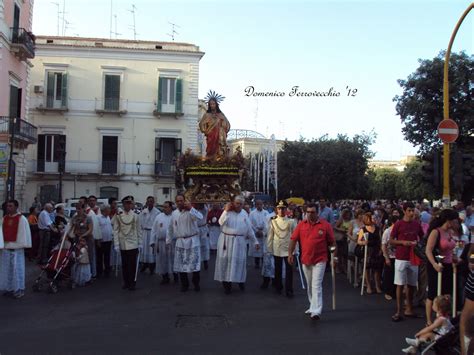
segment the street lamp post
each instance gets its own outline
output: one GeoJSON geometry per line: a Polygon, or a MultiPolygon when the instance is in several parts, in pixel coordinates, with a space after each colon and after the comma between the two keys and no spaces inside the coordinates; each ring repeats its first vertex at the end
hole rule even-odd
{"type": "Polygon", "coordinates": [[[16,118],[12,116],[9,117],[10,135],[10,148],[8,165],[7,178],[7,193],[6,200],[14,199],[13,184],[13,179],[14,177],[12,173],[14,161],[13,163],[14,138],[15,126],[16,122],[16,118]]]}
{"type": "MultiPolygon", "coordinates": [[[[474,3],[471,3],[469,7],[465,11],[461,17],[456,25],[449,42],[445,57],[444,68],[443,95],[443,120],[449,119],[449,63],[452,46],[457,33],[463,21],[467,15],[474,7],[474,3]]],[[[450,176],[449,172],[450,160],[450,148],[449,143],[444,143],[443,146],[443,203],[449,206],[450,202],[450,176]]]]}

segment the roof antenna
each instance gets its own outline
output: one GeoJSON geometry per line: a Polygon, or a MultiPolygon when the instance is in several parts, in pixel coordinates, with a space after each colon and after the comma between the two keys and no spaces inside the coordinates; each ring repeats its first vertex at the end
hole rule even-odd
{"type": "Polygon", "coordinates": [[[115,31],[111,33],[115,35],[115,39],[117,39],[118,35],[119,36],[123,34],[117,32],[117,14],[114,14],[115,24],[115,31]]]}
{"type": "Polygon", "coordinates": [[[172,27],[172,29],[171,34],[168,33],[167,35],[171,37],[173,42],[175,39],[175,35],[178,34],[179,34],[175,29],[176,27],[179,28],[181,27],[177,25],[177,24],[169,22],[169,23],[172,27]]]}
{"type": "Polygon", "coordinates": [[[135,13],[137,8],[133,3],[132,6],[132,10],[127,10],[132,13],[133,17],[133,25],[128,27],[133,30],[134,37],[134,40],[136,40],[137,35],[136,28],[135,13]]]}

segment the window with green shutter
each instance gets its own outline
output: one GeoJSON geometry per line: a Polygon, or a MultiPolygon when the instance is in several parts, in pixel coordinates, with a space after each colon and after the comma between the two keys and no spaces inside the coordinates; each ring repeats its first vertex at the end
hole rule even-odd
{"type": "Polygon", "coordinates": [[[46,108],[56,109],[67,108],[67,74],[62,72],[47,71],[46,104],[46,108]]]}
{"type": "Polygon", "coordinates": [[[114,75],[106,74],[105,77],[105,82],[104,105],[104,110],[111,111],[119,111],[120,107],[120,83],[121,75],[114,75]]]}
{"type": "Polygon", "coordinates": [[[159,77],[158,84],[158,93],[157,112],[167,114],[181,114],[183,109],[183,103],[182,105],[183,95],[183,85],[181,79],[166,77],[159,77]]]}
{"type": "Polygon", "coordinates": [[[181,114],[183,111],[183,102],[182,104],[183,96],[183,88],[182,79],[177,79],[176,82],[176,96],[175,113],[177,114],[181,114]]]}

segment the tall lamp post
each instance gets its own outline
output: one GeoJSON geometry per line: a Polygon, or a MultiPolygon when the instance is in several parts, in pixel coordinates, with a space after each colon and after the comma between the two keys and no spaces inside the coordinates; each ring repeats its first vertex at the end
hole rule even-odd
{"type": "MultiPolygon", "coordinates": [[[[444,68],[443,95],[443,120],[449,119],[449,63],[451,52],[452,46],[457,33],[463,21],[467,15],[474,7],[474,3],[471,3],[469,7],[465,11],[461,17],[456,25],[449,42],[445,57],[444,68]]],[[[443,203],[449,205],[450,203],[450,174],[449,170],[450,164],[450,147],[448,143],[444,143],[443,146],[443,203]]]]}
{"type": "Polygon", "coordinates": [[[7,178],[7,191],[6,200],[14,199],[13,182],[14,177],[12,173],[14,163],[13,160],[14,140],[15,126],[16,122],[16,118],[12,116],[9,117],[10,139],[10,148],[8,165],[7,178]]]}

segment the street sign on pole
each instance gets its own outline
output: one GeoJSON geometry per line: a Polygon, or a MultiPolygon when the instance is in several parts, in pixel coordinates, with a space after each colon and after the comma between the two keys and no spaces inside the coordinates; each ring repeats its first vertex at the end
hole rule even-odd
{"type": "Polygon", "coordinates": [[[444,119],[439,123],[438,128],[438,134],[439,138],[444,142],[442,143],[454,143],[457,139],[459,135],[459,129],[457,124],[454,120],[450,119],[444,119]]]}

